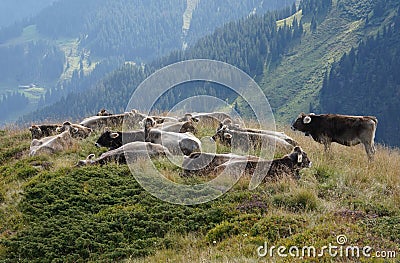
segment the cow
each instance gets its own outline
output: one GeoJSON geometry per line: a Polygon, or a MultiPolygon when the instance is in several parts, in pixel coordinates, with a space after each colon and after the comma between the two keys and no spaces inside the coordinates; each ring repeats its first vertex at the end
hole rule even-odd
{"type": "Polygon", "coordinates": [[[284,140],[293,146],[293,147],[298,146],[298,144],[295,140],[288,136],[283,132],[280,132],[271,130],[267,130],[250,128],[245,127],[245,128],[240,127],[238,124],[233,124],[231,119],[226,119],[222,122],[221,122],[218,129],[221,129],[225,124],[229,129],[243,132],[247,132],[265,134],[277,137],[284,140]]]}
{"type": "Polygon", "coordinates": [[[189,176],[194,174],[199,175],[206,175],[213,171],[216,167],[224,163],[234,160],[255,160],[257,161],[262,160],[258,157],[249,155],[247,156],[238,155],[230,153],[231,154],[221,154],[207,153],[193,152],[189,156],[185,156],[182,164],[183,172],[182,176],[189,176]]]}
{"type": "Polygon", "coordinates": [[[72,137],[75,138],[84,139],[88,137],[92,132],[92,129],[79,124],[71,124],[71,123],[67,121],[65,122],[64,122],[62,126],[57,128],[56,131],[59,133],[61,133],[65,131],[66,129],[66,127],[70,127],[74,128],[75,132],[72,133],[72,137]]]}
{"type": "Polygon", "coordinates": [[[187,120],[189,121],[171,122],[167,122],[160,125],[156,125],[155,128],[157,128],[161,130],[171,132],[184,133],[189,132],[195,134],[197,133],[197,129],[196,129],[192,120],[187,120]]]}
{"type": "Polygon", "coordinates": [[[282,153],[289,153],[293,148],[293,146],[284,140],[275,136],[264,134],[248,132],[238,131],[229,129],[225,124],[223,127],[217,130],[216,134],[211,137],[215,141],[220,141],[224,145],[229,147],[233,147],[237,149],[241,149],[242,151],[247,152],[251,150],[260,150],[262,145],[264,149],[273,149],[275,148],[277,152],[282,153]]]}
{"type": "Polygon", "coordinates": [[[102,109],[98,112],[96,116],[109,116],[113,115],[113,114],[109,112],[105,109],[104,108],[102,109]]]}
{"type": "Polygon", "coordinates": [[[79,123],[79,124],[84,126],[90,128],[95,131],[104,129],[106,127],[117,128],[121,128],[125,122],[125,127],[131,129],[136,126],[138,127],[141,120],[147,116],[140,113],[135,110],[130,111],[132,112],[128,112],[121,114],[116,114],[108,116],[93,116],[85,119],[79,123]]]}
{"type": "Polygon", "coordinates": [[[154,116],[147,116],[153,118],[156,122],[157,124],[161,124],[169,122],[178,122],[178,119],[174,117],[164,116],[158,116],[152,115],[154,116]]]}
{"type": "Polygon", "coordinates": [[[154,143],[161,144],[168,148],[170,152],[174,155],[179,155],[182,153],[185,155],[189,155],[193,152],[201,152],[201,141],[192,134],[188,132],[184,133],[169,132],[154,128],[156,126],[156,122],[150,117],[146,117],[143,121],[145,136],[145,141],[154,143]]]}
{"type": "Polygon", "coordinates": [[[43,125],[32,125],[29,129],[30,133],[31,131],[32,140],[35,139],[39,139],[57,134],[57,128],[59,128],[62,126],[59,124],[45,124],[43,125]]]}
{"type": "Polygon", "coordinates": [[[192,120],[204,126],[212,126],[216,128],[223,120],[227,119],[231,119],[231,118],[228,114],[221,112],[213,112],[209,113],[185,113],[184,117],[177,119],[180,121],[185,121],[192,120]]]}
{"type": "Polygon", "coordinates": [[[244,173],[252,175],[256,170],[256,168],[262,173],[266,174],[265,179],[269,179],[286,176],[298,179],[300,178],[300,169],[307,168],[311,167],[312,163],[305,152],[298,146],[296,146],[291,153],[286,155],[281,158],[272,160],[273,161],[265,160],[250,159],[248,160],[233,160],[224,163],[218,166],[214,169],[214,173],[218,174],[225,170],[233,176],[238,177],[244,172],[244,173]]]}
{"type": "Polygon", "coordinates": [[[65,131],[59,134],[43,138],[39,140],[37,139],[33,139],[30,146],[30,156],[33,156],[41,154],[54,154],[54,153],[69,149],[73,146],[74,143],[72,134],[78,132],[78,129],[71,126],[69,122],[66,122],[63,127],[65,131]]]}
{"type": "Polygon", "coordinates": [[[130,142],[141,141],[145,141],[144,131],[142,130],[138,130],[126,132],[114,132],[107,130],[99,137],[95,144],[98,147],[106,147],[110,149],[111,150],[121,147],[124,143],[130,142]]]}
{"type": "Polygon", "coordinates": [[[309,114],[301,113],[293,123],[291,129],[303,132],[306,136],[310,136],[317,142],[323,144],[326,152],[330,150],[331,143],[335,142],[342,145],[349,146],[355,146],[353,145],[363,144],[369,160],[372,160],[375,153],[374,139],[378,121],[376,117],[372,116],[354,116],[334,114],[309,114]]]}
{"type": "Polygon", "coordinates": [[[136,161],[139,159],[144,159],[148,157],[153,158],[166,156],[171,155],[167,148],[161,145],[148,142],[132,142],[124,145],[116,149],[103,153],[100,157],[96,159],[94,154],[90,154],[85,160],[79,160],[76,166],[95,165],[99,165],[101,166],[111,162],[114,162],[118,164],[126,164],[127,161],[132,162],[136,161]]]}

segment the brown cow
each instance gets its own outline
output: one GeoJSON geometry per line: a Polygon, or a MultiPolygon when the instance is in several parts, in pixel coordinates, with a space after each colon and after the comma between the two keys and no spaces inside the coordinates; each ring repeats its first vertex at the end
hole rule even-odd
{"type": "Polygon", "coordinates": [[[41,125],[33,125],[29,128],[29,132],[30,130],[32,136],[32,140],[35,139],[39,139],[57,134],[57,128],[59,128],[63,125],[57,124],[45,124],[41,125]]]}
{"type": "Polygon", "coordinates": [[[353,146],[362,143],[368,156],[369,160],[372,160],[375,152],[374,141],[375,134],[378,121],[376,117],[372,116],[355,116],[332,114],[322,114],[318,115],[301,113],[292,125],[292,129],[304,132],[306,136],[310,136],[317,142],[324,144],[325,151],[329,151],[332,141],[347,146],[353,146]]]}
{"type": "Polygon", "coordinates": [[[132,142],[124,145],[116,149],[103,153],[99,158],[95,159],[95,155],[91,154],[84,160],[80,160],[77,164],[77,166],[94,165],[98,164],[102,166],[103,165],[112,162],[119,164],[123,164],[127,163],[127,158],[129,162],[136,161],[139,159],[145,159],[148,157],[152,158],[165,156],[170,155],[170,153],[167,148],[161,145],[148,142],[132,142]]]}
{"type": "Polygon", "coordinates": [[[244,160],[242,161],[252,160],[257,161],[262,160],[258,157],[249,155],[245,156],[233,154],[223,154],[205,153],[195,152],[184,158],[182,166],[183,170],[183,176],[188,176],[193,174],[200,175],[206,175],[213,171],[216,167],[224,163],[235,160],[244,160]]]}
{"type": "Polygon", "coordinates": [[[275,178],[284,176],[288,176],[297,179],[301,178],[299,173],[301,169],[311,167],[312,164],[306,153],[297,145],[290,154],[288,154],[281,158],[272,160],[273,161],[265,160],[258,160],[254,159],[244,160],[235,160],[227,162],[216,167],[214,170],[217,174],[221,172],[226,169],[232,175],[237,177],[241,175],[240,173],[244,172],[252,175],[255,171],[256,167],[260,171],[266,175],[265,179],[271,178],[275,178]]]}

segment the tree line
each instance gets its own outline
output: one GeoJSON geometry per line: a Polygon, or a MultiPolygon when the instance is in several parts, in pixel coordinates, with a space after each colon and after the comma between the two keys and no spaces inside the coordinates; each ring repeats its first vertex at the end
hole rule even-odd
{"type": "MultiPolygon", "coordinates": [[[[145,78],[158,69],[179,61],[198,58],[205,58],[223,61],[236,66],[255,78],[262,75],[266,63],[279,59],[284,53],[290,42],[302,36],[302,22],[296,20],[290,25],[286,24],[278,28],[276,22],[278,17],[283,15],[278,12],[269,12],[263,15],[253,15],[225,25],[210,35],[202,38],[192,47],[185,50],[177,50],[164,57],[143,66],[136,65],[126,65],[98,83],[94,88],[87,90],[82,93],[74,93],[64,96],[60,102],[25,117],[24,120],[62,119],[69,118],[77,119],[94,114],[101,108],[106,108],[114,112],[124,111],[132,92],[145,78]]],[[[205,91],[217,93],[220,97],[227,98],[231,103],[235,99],[229,91],[221,91],[220,86],[207,83],[197,84],[197,91],[189,92],[190,88],[180,87],[174,92],[166,93],[160,101],[159,110],[165,110],[169,109],[188,95],[204,94],[205,91]]],[[[293,14],[298,10],[292,10],[293,14]]]]}

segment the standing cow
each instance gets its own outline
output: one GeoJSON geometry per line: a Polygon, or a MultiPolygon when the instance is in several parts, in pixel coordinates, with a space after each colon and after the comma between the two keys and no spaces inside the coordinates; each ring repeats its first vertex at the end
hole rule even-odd
{"type": "Polygon", "coordinates": [[[362,143],[368,156],[369,160],[372,160],[375,152],[374,141],[375,134],[378,121],[376,117],[372,116],[355,116],[332,114],[322,114],[318,115],[301,113],[292,125],[292,129],[304,132],[306,136],[310,136],[317,142],[324,144],[325,151],[329,151],[332,141],[347,146],[353,146],[362,143]]]}

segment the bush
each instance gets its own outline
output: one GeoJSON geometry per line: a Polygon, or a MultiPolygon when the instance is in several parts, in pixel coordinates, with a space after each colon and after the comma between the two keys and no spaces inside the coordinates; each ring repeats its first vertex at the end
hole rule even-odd
{"type": "Polygon", "coordinates": [[[250,233],[253,236],[260,236],[264,237],[268,239],[268,241],[273,242],[279,239],[288,237],[303,230],[305,226],[306,221],[301,216],[293,215],[272,215],[262,219],[258,222],[251,228],[250,233]]]}
{"type": "Polygon", "coordinates": [[[318,205],[318,199],[314,193],[310,190],[303,189],[293,192],[295,193],[283,194],[278,194],[273,196],[273,204],[278,207],[282,207],[286,208],[291,211],[297,212],[302,211],[312,211],[317,209],[318,205]]]}
{"type": "Polygon", "coordinates": [[[225,221],[224,221],[209,231],[208,232],[206,236],[207,241],[211,243],[215,241],[220,241],[227,238],[237,234],[239,233],[238,229],[236,225],[236,224],[225,221]]]}

